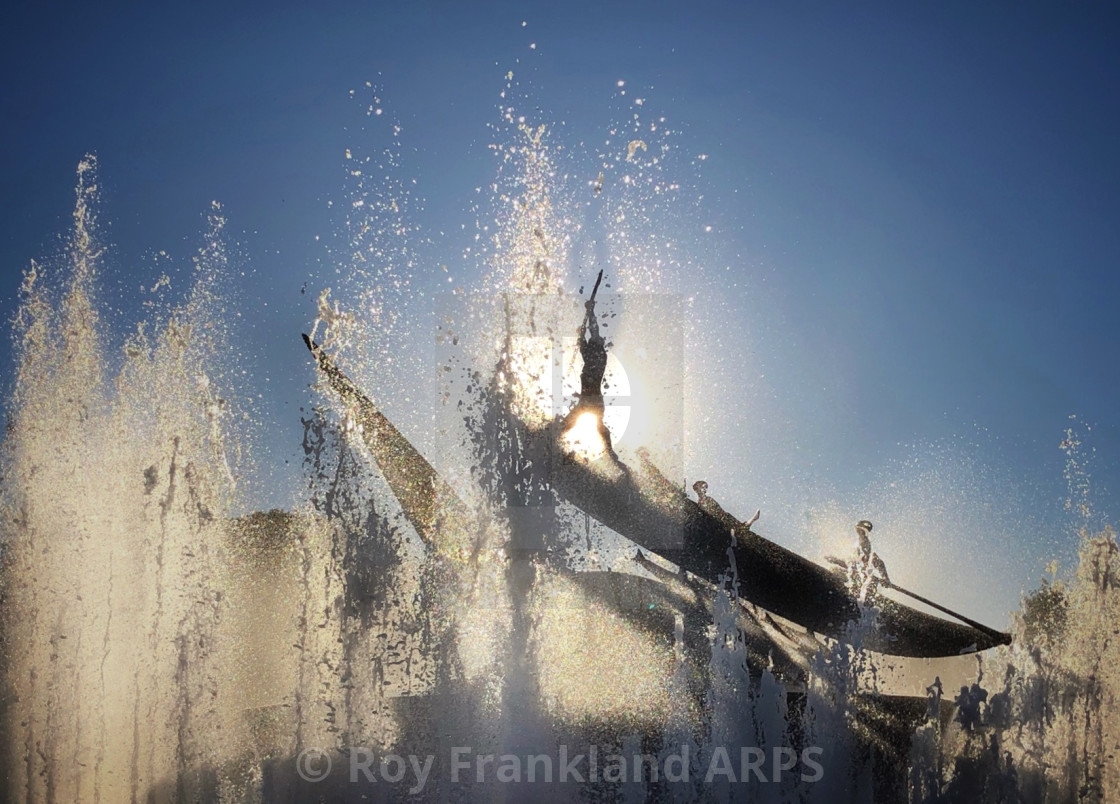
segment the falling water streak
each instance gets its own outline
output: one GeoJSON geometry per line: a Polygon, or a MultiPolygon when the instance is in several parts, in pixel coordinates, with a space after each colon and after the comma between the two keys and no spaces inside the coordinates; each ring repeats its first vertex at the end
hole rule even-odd
{"type": "MultiPolygon", "coordinates": [[[[158,756],[160,711],[150,691],[159,674],[177,663],[158,642],[162,624],[137,631],[136,614],[154,609],[145,604],[143,505],[129,488],[145,465],[157,472],[162,460],[144,461],[142,455],[159,441],[144,441],[154,423],[146,414],[146,401],[173,382],[185,392],[165,397],[165,433],[189,428],[193,369],[172,356],[177,347],[165,338],[154,351],[129,356],[112,392],[106,386],[101,334],[95,303],[96,265],[101,253],[95,229],[96,163],[89,157],[79,167],[78,194],[65,291],[57,306],[52,305],[40,266],[34,263],[25,276],[22,304],[16,321],[20,343],[11,425],[4,443],[5,476],[14,482],[5,490],[5,507],[22,512],[5,538],[6,631],[13,641],[4,658],[7,683],[24,676],[35,680],[9,709],[5,732],[23,737],[23,773],[9,776],[28,799],[117,799],[137,796],[137,746],[148,744],[148,769],[175,774],[158,756]],[[117,577],[123,564],[139,567],[141,575],[123,591],[117,577]],[[123,663],[130,651],[139,651],[140,667],[129,673],[123,663]],[[121,714],[133,725],[122,730],[121,714]],[[140,526],[140,542],[129,542],[140,526]],[[141,726],[140,712],[151,714],[141,726]]],[[[188,677],[181,677],[183,698],[197,697],[193,677],[207,674],[205,658],[186,649],[197,629],[188,612],[180,621],[179,642],[187,652],[188,677]]],[[[193,568],[173,582],[206,589],[206,558],[203,554],[193,568]]],[[[179,733],[183,744],[194,740],[196,718],[190,706],[182,706],[179,733]]],[[[187,479],[198,513],[214,505],[195,480],[187,479]]],[[[184,513],[170,497],[161,512],[162,525],[184,513]]],[[[162,596],[171,582],[162,568],[151,577],[162,596]]],[[[188,309],[183,318],[197,325],[205,323],[188,309]]],[[[212,434],[190,435],[192,445],[210,438],[212,434]]],[[[205,553],[205,538],[194,541],[205,553]]]]}

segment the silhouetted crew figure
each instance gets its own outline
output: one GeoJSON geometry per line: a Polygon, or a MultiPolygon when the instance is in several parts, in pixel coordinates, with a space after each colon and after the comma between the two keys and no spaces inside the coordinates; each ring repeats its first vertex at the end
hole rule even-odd
{"type": "Polygon", "coordinates": [[[943,686],[939,676],[935,676],[935,682],[926,688],[927,702],[927,718],[931,720],[940,717],[940,711],[941,701],[943,694],[943,686]]]}
{"type": "Polygon", "coordinates": [[[611,434],[603,421],[605,407],[602,385],[607,365],[608,356],[605,338],[601,334],[595,312],[596,296],[604,273],[600,270],[590,297],[585,303],[585,316],[578,333],[580,354],[583,362],[580,377],[580,392],[578,402],[565,419],[564,428],[568,429],[586,412],[594,413],[598,432],[610,456],[617,460],[617,455],[613,449],[611,434]]]}
{"type": "Polygon", "coordinates": [[[760,509],[746,522],[741,521],[730,514],[716,501],[708,493],[708,482],[699,479],[692,486],[697,495],[700,509],[740,536],[750,532],[750,527],[760,518],[760,509]]]}
{"type": "Polygon", "coordinates": [[[962,685],[960,694],[955,701],[958,708],[956,719],[966,731],[970,732],[982,723],[981,705],[987,701],[988,692],[980,687],[978,683],[972,683],[971,688],[962,685]]]}
{"type": "MultiPolygon", "coordinates": [[[[600,332],[595,310],[594,292],[585,304],[585,317],[579,331],[580,352],[583,362],[580,378],[581,384],[579,406],[590,407],[602,413],[604,409],[602,386],[608,359],[605,340],[600,332]]],[[[597,292],[598,281],[595,287],[597,292]]]]}
{"type": "Polygon", "coordinates": [[[873,524],[867,520],[861,520],[856,526],[857,538],[856,558],[849,564],[848,571],[849,589],[861,604],[874,601],[880,586],[891,586],[884,561],[872,550],[869,535],[873,524]]]}

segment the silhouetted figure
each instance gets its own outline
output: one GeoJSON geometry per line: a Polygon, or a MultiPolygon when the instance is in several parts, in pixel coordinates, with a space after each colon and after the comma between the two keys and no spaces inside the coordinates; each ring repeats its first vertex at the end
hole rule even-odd
{"type": "Polygon", "coordinates": [[[592,407],[602,412],[604,408],[602,385],[608,358],[605,340],[600,332],[595,311],[595,300],[594,295],[585,303],[586,311],[584,321],[579,330],[579,338],[580,352],[583,362],[580,378],[581,382],[579,405],[585,407],[592,407]]]}
{"type": "Polygon", "coordinates": [[[848,566],[849,589],[861,604],[874,602],[880,586],[890,586],[890,581],[884,562],[872,549],[868,533],[872,530],[872,522],[862,519],[856,526],[857,537],[856,557],[848,566]]]}
{"type": "Polygon", "coordinates": [[[693,490],[697,493],[699,508],[740,536],[750,532],[750,527],[760,518],[760,509],[746,522],[741,521],[729,513],[716,501],[708,493],[708,482],[699,479],[693,485],[693,490]]]}
{"type": "Polygon", "coordinates": [[[971,688],[962,685],[960,694],[955,701],[958,707],[957,720],[965,731],[971,731],[977,726],[981,725],[981,705],[987,700],[988,692],[980,687],[978,683],[973,683],[971,688]]]}
{"type": "Polygon", "coordinates": [[[603,274],[600,270],[590,297],[585,303],[585,316],[578,333],[580,354],[583,362],[580,377],[580,394],[576,404],[566,417],[563,426],[565,431],[570,431],[583,415],[590,413],[595,416],[597,431],[603,442],[607,453],[617,461],[617,455],[613,448],[611,435],[603,420],[605,408],[602,386],[608,359],[606,342],[600,331],[595,311],[596,296],[603,274]]]}
{"type": "Polygon", "coordinates": [[[935,676],[935,682],[926,688],[927,702],[927,718],[932,721],[937,721],[940,717],[940,707],[943,694],[943,686],[939,676],[935,676]]]}

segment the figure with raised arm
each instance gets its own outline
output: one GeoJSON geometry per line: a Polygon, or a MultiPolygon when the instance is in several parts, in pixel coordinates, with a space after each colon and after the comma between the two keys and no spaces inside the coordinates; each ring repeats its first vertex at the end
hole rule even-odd
{"type": "Polygon", "coordinates": [[[849,589],[861,604],[874,603],[880,586],[891,586],[885,563],[872,549],[869,534],[873,526],[869,520],[862,520],[856,524],[857,540],[855,559],[848,566],[848,575],[849,589]]]}
{"type": "Polygon", "coordinates": [[[724,509],[708,492],[708,483],[703,480],[698,480],[692,486],[697,495],[699,508],[723,524],[739,537],[743,537],[752,532],[750,528],[760,517],[760,509],[756,511],[750,519],[744,522],[739,520],[724,509]]]}
{"type": "Polygon", "coordinates": [[[600,270],[590,298],[585,303],[585,316],[579,330],[579,342],[580,354],[583,361],[580,378],[581,385],[578,406],[585,408],[589,407],[602,414],[604,407],[602,384],[607,365],[608,357],[605,339],[600,333],[598,321],[595,313],[596,295],[603,275],[600,270]]]}
{"type": "Polygon", "coordinates": [[[585,303],[585,315],[578,332],[579,349],[583,364],[580,375],[580,391],[577,403],[565,419],[563,427],[575,452],[594,455],[595,449],[588,449],[587,440],[595,440],[595,434],[599,437],[606,452],[617,461],[617,455],[613,448],[611,435],[603,420],[605,408],[602,386],[608,359],[606,340],[601,333],[595,310],[597,293],[604,273],[600,270],[590,297],[585,303]]]}

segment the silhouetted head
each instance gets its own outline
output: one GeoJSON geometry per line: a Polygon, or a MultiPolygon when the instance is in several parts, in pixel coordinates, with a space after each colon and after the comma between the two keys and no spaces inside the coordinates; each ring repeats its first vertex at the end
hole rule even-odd
{"type": "Polygon", "coordinates": [[[857,533],[860,533],[861,535],[865,535],[871,531],[873,526],[871,522],[867,520],[862,520],[857,523],[856,527],[857,533]]]}
{"type": "Polygon", "coordinates": [[[702,498],[707,495],[708,485],[706,481],[698,480],[693,484],[693,488],[698,497],[702,498]]]}

